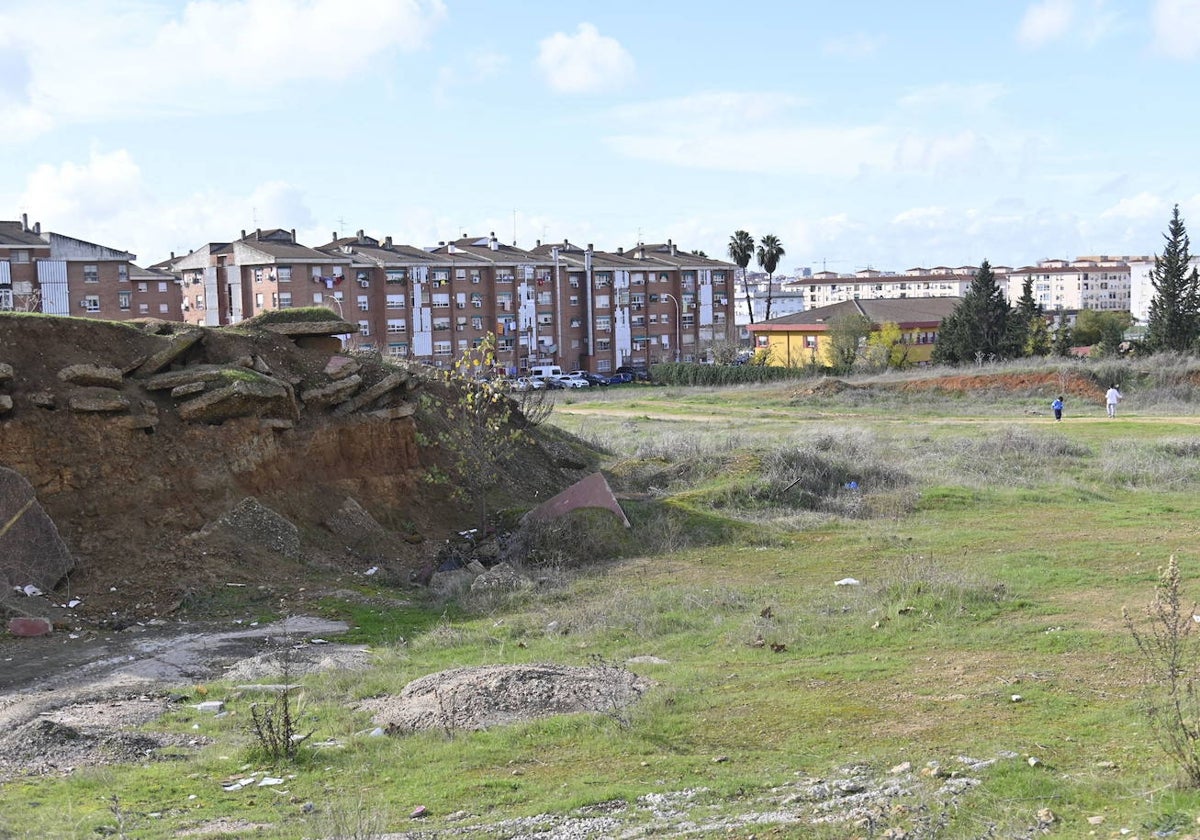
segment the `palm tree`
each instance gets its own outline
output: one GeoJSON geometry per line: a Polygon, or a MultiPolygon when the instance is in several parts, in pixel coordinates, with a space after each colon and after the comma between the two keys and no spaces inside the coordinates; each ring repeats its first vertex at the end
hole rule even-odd
{"type": "Polygon", "coordinates": [[[747,267],[754,254],[755,243],[753,238],[746,230],[737,230],[730,238],[728,249],[729,256],[741,269],[746,302],[749,314],[750,323],[754,323],[754,317],[751,294],[747,278],[747,267]]]}
{"type": "Polygon", "coordinates": [[[771,316],[772,290],[772,276],[778,265],[779,259],[785,255],[785,251],[777,236],[769,234],[762,237],[760,244],[757,250],[757,262],[768,275],[768,284],[765,313],[765,320],[770,320],[771,316]]]}

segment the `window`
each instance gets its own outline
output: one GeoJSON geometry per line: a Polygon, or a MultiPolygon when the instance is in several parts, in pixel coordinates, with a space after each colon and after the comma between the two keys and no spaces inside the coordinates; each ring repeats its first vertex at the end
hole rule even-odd
{"type": "Polygon", "coordinates": [[[93,313],[100,311],[100,300],[98,295],[88,295],[83,299],[82,304],[83,308],[88,312],[93,313]]]}
{"type": "Polygon", "coordinates": [[[481,308],[483,303],[483,299],[481,293],[471,293],[471,303],[473,308],[481,308]]]}
{"type": "Polygon", "coordinates": [[[451,322],[449,317],[441,317],[439,318],[434,318],[432,322],[432,329],[436,331],[448,331],[451,327],[451,322]]]}
{"type": "Polygon", "coordinates": [[[470,276],[470,280],[472,284],[479,284],[481,281],[480,271],[476,270],[472,270],[470,276]]]}
{"type": "Polygon", "coordinates": [[[553,322],[553,315],[550,313],[539,313],[537,317],[537,323],[541,326],[550,326],[553,322]]]}
{"type": "Polygon", "coordinates": [[[158,292],[162,293],[166,293],[168,289],[167,288],[167,282],[158,282],[158,292]]]}
{"type": "Polygon", "coordinates": [[[278,282],[291,282],[291,273],[292,271],[291,266],[279,266],[277,270],[277,276],[278,282]]]}
{"type": "Polygon", "coordinates": [[[388,269],[386,273],[385,284],[404,284],[407,280],[407,269],[399,268],[401,269],[388,269]]]}
{"type": "Polygon", "coordinates": [[[483,329],[483,321],[482,317],[478,316],[473,316],[471,319],[471,325],[472,329],[478,331],[483,329]]]}
{"type": "Polygon", "coordinates": [[[465,331],[467,327],[467,317],[459,317],[456,321],[456,327],[457,331],[465,331]]]}
{"type": "Polygon", "coordinates": [[[611,362],[610,360],[605,359],[603,360],[597,360],[596,367],[598,373],[606,373],[612,369],[611,362]]]}
{"type": "Polygon", "coordinates": [[[432,295],[432,304],[433,308],[450,308],[450,297],[449,293],[436,293],[432,295]]]}
{"type": "Polygon", "coordinates": [[[405,333],[407,330],[407,326],[406,319],[387,319],[387,333],[405,333]]]}
{"type": "Polygon", "coordinates": [[[576,317],[570,319],[569,326],[572,328],[579,328],[582,322],[580,318],[576,317]]]}
{"type": "Polygon", "coordinates": [[[129,311],[131,308],[131,293],[128,291],[120,291],[118,294],[118,301],[119,309],[123,311],[129,311]]]}
{"type": "Polygon", "coordinates": [[[433,344],[434,356],[447,356],[451,355],[452,349],[452,345],[450,341],[435,341],[433,344]]]}
{"type": "Polygon", "coordinates": [[[11,289],[5,288],[0,289],[0,311],[8,311],[13,309],[13,294],[11,289]]]}
{"type": "Polygon", "coordinates": [[[356,304],[359,311],[369,311],[369,298],[363,294],[356,297],[356,304]]]}
{"type": "Polygon", "coordinates": [[[596,350],[599,352],[606,352],[611,350],[611,339],[605,338],[601,338],[596,340],[596,350]]]}
{"type": "Polygon", "coordinates": [[[404,309],[406,306],[406,296],[403,294],[388,294],[386,297],[386,308],[391,309],[404,309]]]}
{"type": "Polygon", "coordinates": [[[610,295],[596,295],[595,302],[596,308],[601,309],[606,309],[610,308],[610,295]]]}
{"type": "Polygon", "coordinates": [[[370,336],[370,321],[358,321],[359,331],[359,336],[370,336]]]}
{"type": "Polygon", "coordinates": [[[264,305],[264,295],[261,293],[255,293],[255,307],[261,309],[264,305]]]}
{"type": "Polygon", "coordinates": [[[356,279],[360,285],[360,286],[365,287],[369,286],[370,282],[370,272],[366,270],[358,270],[356,273],[356,279]]]}
{"type": "Polygon", "coordinates": [[[435,284],[448,282],[449,278],[449,271],[444,269],[433,270],[433,280],[435,284]]]}
{"type": "Polygon", "coordinates": [[[279,292],[279,308],[283,309],[292,308],[292,296],[290,292],[279,292]]]}
{"type": "Polygon", "coordinates": [[[137,291],[143,293],[148,291],[148,284],[145,282],[139,282],[137,285],[137,291]]]}
{"type": "Polygon", "coordinates": [[[323,301],[323,294],[320,292],[314,292],[312,295],[312,303],[315,305],[320,305],[323,301]]]}
{"type": "Polygon", "coordinates": [[[18,264],[30,262],[30,255],[28,250],[14,250],[12,253],[12,262],[18,264]]]}
{"type": "Polygon", "coordinates": [[[164,303],[159,303],[159,314],[168,314],[169,310],[168,304],[164,303]]]}
{"type": "Polygon", "coordinates": [[[457,279],[466,279],[466,268],[458,268],[455,275],[457,279]]]}
{"type": "Polygon", "coordinates": [[[84,265],[83,269],[84,283],[99,283],[99,274],[97,265],[91,264],[93,265],[84,265]]]}
{"type": "MultiPolygon", "coordinates": [[[[144,315],[149,313],[149,305],[145,303],[141,303],[139,306],[139,312],[144,315]]],[[[202,303],[198,305],[198,309],[203,309],[202,303]]]]}
{"type": "Polygon", "coordinates": [[[607,332],[611,331],[611,318],[607,316],[596,317],[596,329],[603,332],[607,332]]]}
{"type": "Polygon", "coordinates": [[[579,295],[570,295],[569,298],[569,304],[573,306],[579,305],[579,295]]]}
{"type": "Polygon", "coordinates": [[[253,279],[255,283],[260,283],[263,279],[263,268],[255,268],[253,271],[253,279]]]}
{"type": "Polygon", "coordinates": [[[129,282],[129,267],[127,263],[118,263],[118,278],[119,282],[129,282]]]}
{"type": "Polygon", "coordinates": [[[403,357],[408,355],[408,344],[405,342],[389,342],[387,352],[389,356],[398,357],[403,357]]]}
{"type": "Polygon", "coordinates": [[[553,301],[552,294],[547,291],[537,293],[537,305],[542,306],[546,306],[551,305],[553,301]]]}

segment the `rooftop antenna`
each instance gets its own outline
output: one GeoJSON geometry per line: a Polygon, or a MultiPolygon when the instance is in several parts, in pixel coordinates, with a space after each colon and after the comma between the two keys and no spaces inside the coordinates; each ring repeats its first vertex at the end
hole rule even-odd
{"type": "Polygon", "coordinates": [[[342,238],[345,226],[345,222],[344,217],[340,216],[337,218],[338,224],[338,239],[342,238]]]}
{"type": "Polygon", "coordinates": [[[258,227],[257,212],[256,207],[252,207],[252,217],[253,225],[256,229],[258,227]]]}
{"type": "Polygon", "coordinates": [[[517,210],[514,208],[512,212],[513,218],[513,246],[516,247],[517,245],[517,210]]]}

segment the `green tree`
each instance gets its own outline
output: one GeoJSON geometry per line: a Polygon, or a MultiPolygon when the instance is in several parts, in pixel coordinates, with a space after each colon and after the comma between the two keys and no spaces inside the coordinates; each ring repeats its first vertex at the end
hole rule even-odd
{"type": "Polygon", "coordinates": [[[877,369],[900,368],[906,365],[909,349],[909,345],[903,342],[903,332],[899,324],[892,322],[885,322],[875,331],[870,333],[867,343],[866,357],[870,366],[877,369]]]}
{"type": "Polygon", "coordinates": [[[829,343],[827,356],[832,367],[839,373],[847,373],[851,371],[860,354],[860,349],[865,347],[867,340],[871,333],[872,323],[870,319],[860,313],[848,313],[836,316],[829,321],[827,334],[829,343]]]}
{"type": "Polygon", "coordinates": [[[1065,318],[1060,318],[1054,333],[1052,345],[1052,351],[1056,356],[1066,357],[1071,355],[1071,351],[1074,344],[1073,330],[1065,318]]]}
{"type": "Polygon", "coordinates": [[[754,324],[754,316],[751,290],[747,278],[747,267],[754,255],[755,240],[746,230],[738,230],[731,236],[728,246],[728,253],[730,258],[741,270],[746,302],[750,323],[754,324]]]}
{"type": "Polygon", "coordinates": [[[1200,332],[1200,278],[1195,267],[1190,267],[1189,238],[1176,204],[1165,236],[1166,244],[1162,254],[1155,257],[1155,264],[1150,274],[1154,295],[1150,303],[1145,343],[1152,351],[1169,351],[1186,352],[1193,349],[1200,332]]]}
{"type": "Polygon", "coordinates": [[[1125,331],[1131,323],[1131,314],[1124,311],[1105,311],[1085,309],[1078,313],[1073,334],[1074,343],[1078,346],[1096,346],[1107,338],[1113,349],[1121,342],[1125,331]]]}
{"type": "Polygon", "coordinates": [[[1012,313],[1006,302],[988,261],[984,260],[975,275],[969,289],[953,312],[941,322],[933,357],[936,362],[956,364],[977,359],[997,359],[1010,358],[1020,354],[1023,342],[1019,343],[1010,324],[1012,313]]]}
{"type": "Polygon", "coordinates": [[[1039,314],[1029,322],[1024,350],[1026,356],[1048,356],[1052,350],[1052,339],[1045,317],[1039,314]]]}
{"type": "Polygon", "coordinates": [[[762,237],[757,252],[757,262],[768,275],[768,282],[765,313],[765,319],[769,321],[771,317],[773,274],[778,265],[779,259],[785,255],[785,250],[777,236],[769,234],[762,237]]]}

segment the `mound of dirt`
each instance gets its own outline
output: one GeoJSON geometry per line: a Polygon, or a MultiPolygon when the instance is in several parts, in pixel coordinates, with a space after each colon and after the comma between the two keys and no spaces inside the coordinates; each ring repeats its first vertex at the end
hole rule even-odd
{"type": "Polygon", "coordinates": [[[641,697],[651,685],[650,681],[620,667],[609,666],[583,667],[548,664],[498,665],[460,668],[425,676],[408,684],[399,695],[374,698],[364,702],[359,708],[372,714],[374,722],[395,734],[430,729],[456,729],[477,730],[555,715],[585,712],[621,714],[641,697]]]}
{"type": "Polygon", "coordinates": [[[952,393],[997,391],[1042,398],[1048,402],[1058,395],[1087,401],[1103,403],[1104,390],[1090,379],[1079,374],[1044,371],[1025,373],[1008,373],[1004,372],[954,375],[920,378],[897,383],[893,387],[906,391],[938,391],[952,393]]]}
{"type": "MultiPolygon", "coordinates": [[[[0,463],[27,479],[76,562],[67,579],[55,574],[56,603],[72,603],[71,626],[126,625],[141,619],[221,611],[233,585],[264,602],[310,597],[323,586],[317,582],[376,567],[394,582],[423,567],[448,535],[475,524],[477,513],[452,500],[449,487],[424,480],[444,458],[423,427],[422,400],[448,394],[441,378],[423,367],[388,363],[377,354],[344,354],[330,330],[353,331],[352,324],[242,324],[226,328],[202,328],[156,321],[120,324],[89,319],[0,314],[0,463]]],[[[522,448],[503,492],[512,506],[552,496],[584,474],[574,460],[540,431],[522,448]]],[[[0,510],[0,527],[20,510],[0,510]]],[[[11,553],[0,544],[0,560],[11,553]]]]}

